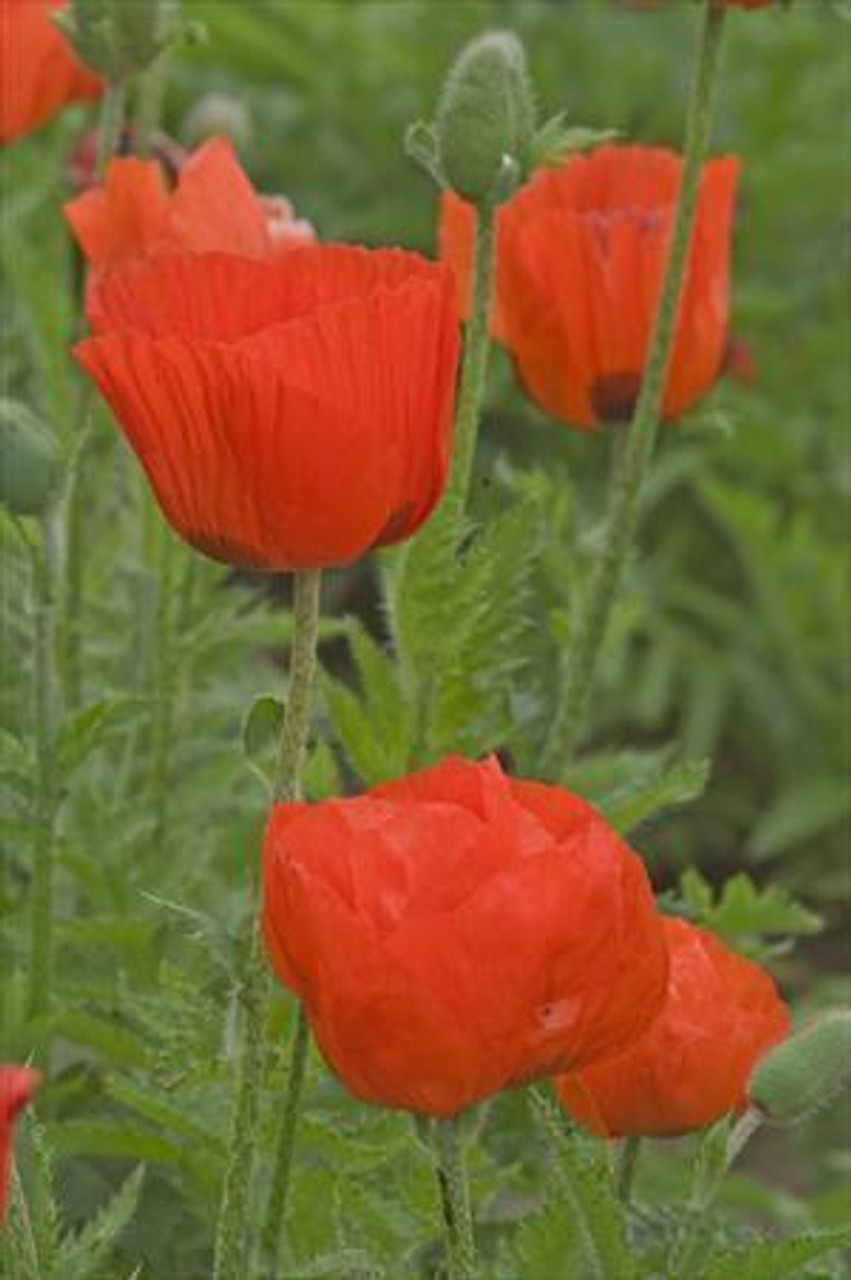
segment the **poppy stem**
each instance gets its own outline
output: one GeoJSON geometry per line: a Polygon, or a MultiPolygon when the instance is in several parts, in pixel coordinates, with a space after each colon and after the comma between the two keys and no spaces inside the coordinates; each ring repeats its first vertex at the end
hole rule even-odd
{"type": "Polygon", "coordinates": [[[37,1018],[47,1012],[51,998],[53,945],[53,890],[56,819],[60,801],[56,775],[56,699],[54,657],[54,592],[55,570],[51,521],[49,514],[42,524],[42,537],[39,545],[31,545],[34,624],[33,711],[36,774],[34,791],[35,839],[31,896],[31,928],[27,1009],[30,1018],[37,1018]]]}
{"type": "Polygon", "coordinates": [[[156,583],[156,640],[154,656],[154,697],[151,754],[154,823],[152,844],[155,851],[164,853],[168,844],[174,737],[174,717],[178,680],[175,627],[174,575],[176,549],[168,526],[163,521],[159,529],[159,559],[156,583]]]}
{"type": "Polygon", "coordinates": [[[456,417],[454,453],[450,481],[445,501],[447,512],[458,519],[462,515],[468,498],[474,462],[491,345],[490,334],[495,286],[496,242],[496,206],[482,204],[477,208],[472,295],[472,310],[466,333],[458,405],[456,417]]]}
{"type": "MultiPolygon", "coordinates": [[[[243,1036],[229,1159],[226,1169],[216,1235],[213,1280],[244,1280],[248,1273],[248,1209],[251,1199],[251,1177],[257,1142],[259,1102],[266,1057],[264,1035],[271,994],[259,930],[255,926],[243,993],[243,1036]]],[[[297,800],[301,794],[301,780],[312,716],[321,597],[321,571],[307,570],[295,575],[293,614],[294,624],[285,715],[279,745],[275,787],[275,801],[297,800]]],[[[277,1259],[288,1194],[298,1107],[305,1073],[308,1042],[306,1019],[299,1009],[281,1125],[278,1136],[268,1216],[262,1239],[271,1249],[270,1274],[277,1275],[277,1259]]]]}
{"type": "Polygon", "coordinates": [[[292,1160],[299,1105],[305,1077],[310,1039],[308,1022],[303,1006],[299,1005],[296,1011],[296,1021],[277,1138],[272,1180],[261,1241],[262,1253],[268,1264],[270,1277],[275,1277],[279,1272],[279,1257],[291,1176],[292,1160]]]}
{"type": "Polygon", "coordinates": [[[631,1198],[634,1179],[641,1147],[641,1138],[636,1136],[629,1136],[624,1141],[620,1153],[617,1181],[617,1197],[624,1205],[628,1205],[631,1198]]]}
{"type": "Polygon", "coordinates": [[[434,1120],[433,1125],[433,1141],[435,1153],[435,1168],[441,1200],[450,1280],[474,1280],[478,1273],[477,1259],[468,1179],[463,1147],[459,1132],[459,1120],[455,1118],[447,1120],[434,1120]]]}
{"type": "MultiPolygon", "coordinates": [[[[82,696],[81,641],[86,502],[81,480],[87,458],[96,436],[93,423],[94,385],[87,379],[77,391],[69,432],[69,438],[75,442],[66,477],[64,504],[65,539],[65,565],[61,629],[60,633],[63,681],[67,706],[72,711],[79,706],[82,696]]],[[[98,129],[98,150],[95,174],[97,183],[103,181],[110,160],[119,146],[127,111],[127,85],[123,82],[110,84],[103,98],[98,129]]],[[[80,312],[85,312],[84,293],[80,293],[80,312]]],[[[85,327],[85,317],[81,315],[78,333],[85,327]]],[[[86,287],[83,273],[83,292],[86,287]]]]}
{"type": "Polygon", "coordinates": [[[705,0],[697,63],[688,110],[683,170],[666,271],[646,368],[622,458],[612,489],[603,549],[594,569],[584,610],[581,615],[544,752],[544,771],[551,777],[560,775],[581,733],[598,661],[625,562],[635,535],[642,486],[653,455],[696,217],[703,168],[710,138],[720,59],[726,6],[705,0]]]}

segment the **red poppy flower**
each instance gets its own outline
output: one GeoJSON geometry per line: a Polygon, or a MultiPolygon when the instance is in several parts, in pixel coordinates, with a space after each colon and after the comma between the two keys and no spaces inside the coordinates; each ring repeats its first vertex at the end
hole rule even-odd
{"type": "Polygon", "coordinates": [[[643,864],[588,804],[558,787],[509,779],[494,759],[480,764],[452,757],[429,770],[376,788],[359,798],[274,806],[264,844],[264,931],[273,965],[280,979],[304,1001],[319,1046],[350,1092],[367,1101],[430,1115],[450,1116],[498,1091],[550,1073],[558,1063],[579,1066],[616,1053],[642,1033],[659,1008],[666,984],[667,958],[660,922],[643,864]]]}
{"type": "Polygon", "coordinates": [[[4,1219],[7,1205],[12,1165],[13,1133],[15,1122],[20,1111],[31,1102],[41,1080],[40,1072],[27,1067],[0,1064],[0,1224],[4,1219]]]}
{"type": "Polygon", "coordinates": [[[254,259],[267,259],[286,249],[313,243],[316,237],[309,223],[295,218],[290,204],[281,197],[259,197],[240,165],[230,141],[217,137],[203,144],[181,167],[174,191],[168,190],[160,161],[119,158],[110,163],[105,183],[80,195],[65,205],[65,214],[82,249],[97,274],[143,258],[178,253],[223,252],[254,259]]]}
{"type": "Polygon", "coordinates": [[[260,262],[224,254],[166,255],[109,273],[92,289],[89,311],[97,335],[74,349],[79,362],[96,381],[146,471],[166,518],[184,539],[209,556],[234,565],[271,570],[315,568],[349,563],[373,547],[403,541],[423,523],[442,493],[449,465],[459,336],[449,271],[411,252],[316,245],[260,262]]]}
{"type": "MultiPolygon", "coordinates": [[[[576,156],[558,168],[542,170],[500,211],[499,228],[496,334],[514,356],[522,379],[533,398],[550,414],[583,429],[630,417],[637,396],[659,300],[682,169],[681,157],[669,150],[636,146],[603,146],[587,156],[576,156]]],[[[710,161],[704,173],[690,264],[663,407],[664,418],[677,418],[710,389],[720,372],[727,337],[730,239],[739,162],[732,157],[710,161]]],[[[441,245],[458,275],[462,302],[469,296],[471,219],[455,196],[444,199],[441,245]]]]}
{"type": "Polygon", "coordinates": [[[568,1112],[594,1132],[606,1136],[675,1136],[701,1128],[746,1105],[746,1084],[757,1061],[790,1031],[790,1016],[769,975],[759,966],[729,951],[712,933],[680,920],[665,920],[671,967],[667,1000],[662,1011],[645,1035],[626,1053],[613,1060],[556,1079],[558,1095],[568,1112]]]}
{"type": "Polygon", "coordinates": [[[0,0],[0,143],[8,143],[37,129],[61,110],[67,103],[98,97],[103,89],[102,81],[85,68],[51,18],[51,14],[65,7],[61,0],[0,0]]]}

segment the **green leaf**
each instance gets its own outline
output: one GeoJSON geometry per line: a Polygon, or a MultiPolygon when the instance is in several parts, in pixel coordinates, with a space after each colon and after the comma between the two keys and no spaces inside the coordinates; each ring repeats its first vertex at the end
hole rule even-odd
{"type": "Polygon", "coordinates": [[[51,1275],[51,1280],[95,1280],[100,1273],[100,1267],[108,1258],[119,1237],[135,1216],[144,1177],[144,1168],[138,1167],[125,1181],[106,1206],[78,1235],[63,1246],[51,1275]]]}
{"type": "Polygon", "coordinates": [[[575,1222],[589,1276],[604,1280],[613,1277],[623,1280],[636,1277],[636,1268],[628,1246],[623,1209],[614,1192],[612,1172],[606,1149],[602,1144],[568,1128],[560,1112],[539,1090],[532,1090],[530,1094],[534,1118],[547,1144],[558,1185],[566,1198],[575,1222]]]}
{"type": "Polygon", "coordinates": [[[102,745],[110,732],[128,719],[137,714],[144,704],[141,699],[127,697],[103,699],[75,713],[61,728],[57,742],[57,767],[62,775],[67,776],[80,766],[90,754],[102,745]]]}
{"type": "Polygon", "coordinates": [[[580,1275],[584,1254],[578,1222],[570,1205],[562,1201],[552,1203],[524,1220],[511,1244],[512,1268],[509,1274],[529,1280],[552,1280],[555,1276],[580,1275]]]}
{"type": "Polygon", "coordinates": [[[851,1247],[851,1226],[830,1231],[805,1233],[782,1240],[765,1240],[742,1250],[730,1251],[714,1261],[705,1274],[705,1280],[779,1280],[786,1276],[796,1276],[805,1265],[827,1254],[851,1247]]]}
{"type": "Polygon", "coordinates": [[[279,745],[285,717],[285,705],[278,699],[269,695],[257,697],[250,709],[245,722],[242,736],[244,752],[249,763],[271,793],[274,789],[279,745]]]}
{"type": "Polygon", "coordinates": [[[628,788],[607,798],[602,809],[617,830],[627,834],[641,823],[666,810],[687,804],[700,797],[705,789],[711,773],[711,762],[706,760],[676,763],[649,784],[628,788]]]}
{"type": "Polygon", "coordinates": [[[688,869],[681,878],[680,889],[686,903],[701,922],[725,938],[744,947],[765,936],[808,936],[818,933],[822,927],[822,919],[799,903],[780,885],[774,884],[759,889],[746,873],[740,873],[726,881],[716,901],[710,887],[695,869],[688,869]]]}

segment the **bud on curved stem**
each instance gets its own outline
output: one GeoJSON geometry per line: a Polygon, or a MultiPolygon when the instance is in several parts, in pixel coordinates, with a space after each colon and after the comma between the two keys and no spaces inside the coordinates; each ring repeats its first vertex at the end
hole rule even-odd
{"type": "Polygon", "coordinates": [[[511,32],[490,32],[474,40],[463,49],[448,75],[436,111],[435,130],[441,170],[450,186],[461,196],[479,205],[497,203],[509,197],[527,172],[535,128],[535,105],[523,45],[511,32]]]}
{"type": "Polygon", "coordinates": [[[750,1079],[749,1094],[751,1102],[769,1121],[786,1124],[798,1123],[830,1103],[851,1081],[851,1010],[835,1010],[822,1015],[778,1045],[759,1061],[750,1079]]]}

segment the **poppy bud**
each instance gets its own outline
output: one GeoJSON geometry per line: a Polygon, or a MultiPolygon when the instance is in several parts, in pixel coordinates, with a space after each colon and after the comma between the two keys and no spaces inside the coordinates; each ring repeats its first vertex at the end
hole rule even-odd
{"type": "Polygon", "coordinates": [[[175,0],[72,0],[72,5],[55,19],[85,63],[110,81],[121,82],[145,70],[177,35],[175,0]]]}
{"type": "Polygon", "coordinates": [[[525,51],[518,39],[509,32],[489,32],[467,44],[450,70],[437,107],[435,126],[440,166],[450,188],[474,203],[503,203],[526,176],[535,127],[535,103],[527,71],[525,51]]]}
{"type": "Polygon", "coordinates": [[[14,1124],[21,1110],[30,1103],[41,1080],[41,1073],[29,1067],[3,1064],[0,1068],[0,1225],[5,1215],[12,1164],[12,1144],[14,1124]]]}
{"type": "Polygon", "coordinates": [[[750,1080],[749,1093],[751,1103],[770,1119],[779,1123],[794,1123],[804,1119],[832,1101],[851,1079],[851,1011],[837,1010],[822,1015],[772,1050],[758,1064],[750,1080]]]}
{"type": "Polygon", "coordinates": [[[53,435],[37,416],[21,402],[3,398],[0,402],[0,499],[15,515],[42,515],[47,508],[58,476],[58,464],[56,444],[53,435]]]}

